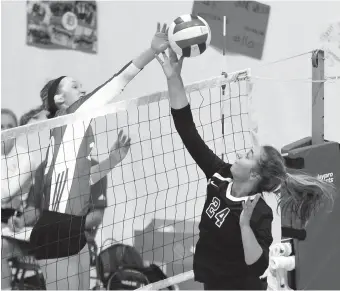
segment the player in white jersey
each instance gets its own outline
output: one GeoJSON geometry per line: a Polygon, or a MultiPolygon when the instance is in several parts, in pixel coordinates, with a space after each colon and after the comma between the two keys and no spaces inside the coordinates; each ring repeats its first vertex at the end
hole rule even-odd
{"type": "MultiPolygon", "coordinates": [[[[83,256],[76,255],[84,251],[86,243],[85,230],[93,220],[88,213],[90,206],[90,186],[106,175],[105,171],[99,172],[99,168],[111,170],[112,163],[108,163],[108,167],[92,166],[90,156],[95,143],[90,122],[78,121],[72,124],[52,129],[50,143],[44,167],[44,177],[39,179],[40,183],[35,185],[35,193],[38,200],[43,202],[41,206],[42,212],[39,219],[32,232],[31,242],[37,249],[36,255],[38,259],[49,259],[65,257],[77,257],[82,258],[83,256]]],[[[157,30],[148,49],[139,56],[125,66],[109,80],[89,94],[85,94],[81,87],[80,83],[69,77],[63,76],[49,82],[42,90],[42,95],[45,106],[51,117],[72,113],[76,111],[90,112],[109,103],[112,99],[120,94],[128,83],[149,63],[153,60],[155,55],[164,51],[168,46],[168,42],[165,25],[161,28],[159,23],[157,30]]],[[[76,276],[80,273],[85,273],[89,265],[89,260],[78,262],[79,269],[68,270],[64,277],[76,276]]],[[[65,285],[67,289],[86,289],[89,285],[79,278],[77,285],[65,285]]],[[[123,138],[120,142],[120,153],[125,155],[127,140],[123,138]]],[[[61,278],[64,274],[59,274],[61,278]]]]}
{"type": "MultiPolygon", "coordinates": [[[[32,187],[27,203],[22,215],[18,216],[13,216],[15,209],[7,209],[3,212],[10,213],[4,219],[8,220],[10,230],[21,233],[25,231],[25,227],[32,227],[40,215],[39,199],[35,199],[32,194],[34,192],[32,187]],[[7,219],[11,216],[9,220],[7,219]]],[[[74,258],[74,257],[70,260],[60,261],[56,267],[55,260],[39,261],[46,280],[47,286],[51,287],[50,281],[55,282],[57,279],[52,277],[56,272],[53,268],[57,267],[57,273],[60,274],[63,270],[67,270],[69,266],[74,270],[78,270],[79,261],[80,257],[74,258]]],[[[28,242],[16,239],[8,238],[4,238],[3,250],[6,254],[6,260],[3,260],[3,270],[7,270],[10,271],[7,261],[10,258],[23,256],[28,254],[31,246],[28,242]]],[[[41,106],[31,110],[22,116],[20,120],[20,126],[41,121],[42,120],[46,120],[48,112],[41,106]]],[[[100,206],[98,209],[98,199],[93,199],[97,197],[92,197],[89,204],[87,206],[90,210],[88,214],[91,218],[87,226],[90,230],[94,226],[99,225],[101,222],[103,214],[103,210],[100,206]]],[[[111,154],[117,156],[116,161],[123,159],[129,147],[130,140],[120,131],[118,138],[112,147],[111,154]],[[125,147],[119,150],[118,148],[122,146],[120,142],[125,140],[125,147]]],[[[74,281],[84,280],[78,276],[72,276],[68,279],[68,283],[72,286],[74,286],[74,281]]],[[[43,163],[38,168],[35,176],[39,177],[43,177],[43,163]]],[[[5,276],[4,280],[7,280],[4,285],[10,285],[10,276],[5,276]]],[[[88,255],[88,253],[82,254],[82,259],[88,255]]],[[[105,167],[105,162],[99,166],[101,167],[105,167]]],[[[34,156],[31,156],[31,163],[34,158],[34,156]]],[[[98,183],[93,185],[94,187],[96,184],[98,189],[98,183]]],[[[29,182],[33,182],[32,178],[29,182]]],[[[113,162],[112,167],[115,165],[113,162]]],[[[5,123],[3,127],[6,127],[5,123]]],[[[86,278],[86,272],[84,275],[86,278]]]]}

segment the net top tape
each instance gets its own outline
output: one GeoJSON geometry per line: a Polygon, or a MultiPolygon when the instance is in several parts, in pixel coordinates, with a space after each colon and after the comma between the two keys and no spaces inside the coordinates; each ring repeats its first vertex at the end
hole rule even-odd
{"type": "MultiPolygon", "coordinates": [[[[1,132],[1,138],[2,140],[14,138],[34,132],[47,130],[73,123],[80,120],[87,121],[97,117],[104,116],[108,114],[113,114],[122,111],[126,111],[131,106],[140,106],[155,102],[157,102],[168,98],[168,91],[161,91],[152,94],[127,100],[111,103],[104,107],[88,112],[77,112],[47,120],[7,130],[1,132]]],[[[213,88],[222,86],[232,82],[244,80],[249,80],[251,75],[249,68],[244,70],[238,71],[232,73],[228,73],[228,75],[222,75],[205,80],[196,82],[189,85],[185,86],[186,93],[190,93],[209,88],[213,88]]]]}
{"type": "Polygon", "coordinates": [[[157,282],[141,287],[135,290],[163,290],[168,287],[174,285],[190,280],[194,278],[194,273],[192,270],[184,273],[179,274],[157,282]]]}

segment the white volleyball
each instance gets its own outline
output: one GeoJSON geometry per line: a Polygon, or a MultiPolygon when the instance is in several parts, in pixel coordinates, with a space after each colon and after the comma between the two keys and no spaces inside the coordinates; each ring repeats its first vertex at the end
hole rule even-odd
{"type": "Polygon", "coordinates": [[[209,26],[207,22],[201,17],[196,15],[188,14],[189,15],[184,15],[177,18],[174,21],[169,27],[168,37],[171,48],[179,55],[186,57],[194,57],[202,54],[207,49],[210,44],[211,38],[211,31],[209,26]]]}

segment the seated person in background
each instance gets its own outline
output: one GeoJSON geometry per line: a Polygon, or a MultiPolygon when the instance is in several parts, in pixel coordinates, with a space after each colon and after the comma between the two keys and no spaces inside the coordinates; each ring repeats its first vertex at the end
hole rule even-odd
{"type": "MultiPolygon", "coordinates": [[[[1,203],[2,209],[5,209],[4,213],[10,213],[17,210],[22,199],[26,197],[15,197],[18,196],[27,195],[31,183],[32,173],[38,166],[32,161],[31,161],[26,149],[19,145],[20,136],[17,141],[17,138],[2,140],[1,143],[1,154],[2,160],[1,177],[1,203]]],[[[10,129],[18,126],[18,121],[14,113],[8,109],[1,109],[1,126],[2,130],[10,129]]]]}
{"type": "MultiPolygon", "coordinates": [[[[8,139],[2,142],[2,209],[1,213],[2,233],[9,235],[14,232],[21,230],[26,226],[33,226],[37,219],[35,211],[35,205],[29,202],[29,190],[32,185],[34,173],[37,169],[37,165],[27,153],[27,151],[17,144],[17,139],[8,139]]],[[[16,257],[22,257],[28,254],[29,244],[27,241],[15,238],[11,236],[2,235],[2,289],[10,288],[11,284],[11,270],[7,260],[16,257]]],[[[7,109],[2,109],[2,114],[1,118],[2,130],[13,128],[18,125],[17,119],[13,112],[7,109]]],[[[33,115],[31,111],[23,116],[26,118],[20,118],[20,125],[23,125],[34,120],[46,119],[46,114],[42,113],[39,109],[40,116],[36,118],[36,111],[33,115]]],[[[22,238],[26,237],[23,233],[22,238]]],[[[27,234],[27,239],[30,237],[27,234]]]]}
{"type": "MultiPolygon", "coordinates": [[[[20,260],[25,256],[34,255],[29,240],[30,233],[40,214],[39,209],[41,202],[36,200],[34,196],[33,185],[32,185],[28,194],[28,196],[25,202],[25,207],[21,207],[20,212],[16,212],[5,222],[2,218],[2,266],[1,273],[2,279],[1,284],[3,290],[11,287],[11,269],[8,262],[10,259],[17,258],[20,260]],[[6,227],[9,230],[5,232],[6,227]]],[[[25,283],[27,278],[36,277],[32,272],[25,272],[25,283]]],[[[39,166],[35,174],[43,174],[43,167],[39,166]]],[[[33,279],[32,282],[36,282],[38,281],[33,279]]]]}
{"type": "MultiPolygon", "coordinates": [[[[27,137],[20,137],[16,138],[3,140],[1,145],[2,165],[2,202],[2,217],[7,221],[9,217],[13,215],[15,210],[17,211],[21,203],[26,200],[28,192],[32,184],[34,173],[40,163],[34,160],[34,157],[30,156],[27,149],[22,146],[20,140],[27,137]]],[[[22,116],[20,120],[20,126],[25,125],[25,124],[47,119],[46,112],[40,107],[30,111],[22,116]]],[[[2,130],[13,128],[18,126],[18,122],[14,113],[7,109],[2,109],[1,124],[2,122],[2,130]]]]}
{"type": "Polygon", "coordinates": [[[30,124],[44,120],[47,120],[47,116],[48,112],[45,110],[44,110],[43,106],[39,106],[39,107],[32,109],[23,115],[20,119],[20,126],[27,125],[25,124],[30,124]]]}

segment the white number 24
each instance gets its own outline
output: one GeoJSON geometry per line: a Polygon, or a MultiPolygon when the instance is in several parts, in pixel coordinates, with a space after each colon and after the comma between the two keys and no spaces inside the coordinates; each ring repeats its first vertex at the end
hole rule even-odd
{"type": "Polygon", "coordinates": [[[220,202],[219,198],[215,197],[214,197],[212,201],[206,210],[207,215],[211,218],[214,216],[215,216],[216,220],[215,224],[220,228],[224,222],[230,211],[231,210],[227,207],[216,213],[220,206],[220,202]]]}

